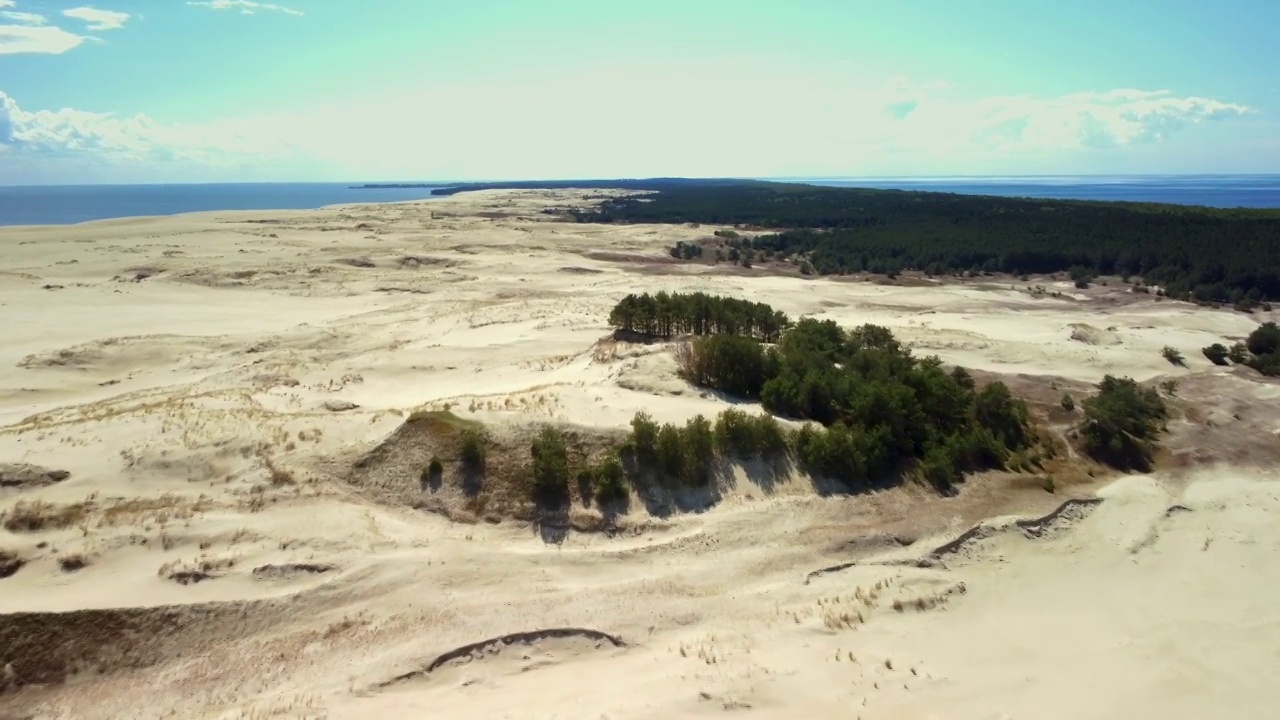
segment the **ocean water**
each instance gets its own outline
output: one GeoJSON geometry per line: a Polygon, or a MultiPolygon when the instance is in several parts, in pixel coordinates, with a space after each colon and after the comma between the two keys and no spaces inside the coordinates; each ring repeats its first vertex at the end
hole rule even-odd
{"type": "Polygon", "coordinates": [[[1048,176],[901,178],[794,178],[798,182],[843,187],[857,187],[945,192],[966,194],[1080,200],[1149,202],[1229,208],[1280,208],[1280,175],[1263,175],[1097,176],[1048,176]]]}
{"type": "Polygon", "coordinates": [[[166,215],[201,211],[313,209],[336,204],[419,200],[429,198],[432,188],[399,188],[351,189],[352,183],[248,183],[240,184],[108,185],[54,186],[0,186],[0,225],[67,224],[120,217],[166,215]]]}
{"type": "MultiPolygon", "coordinates": [[[[431,188],[399,188],[351,189],[352,183],[286,183],[0,187],[0,225],[65,224],[120,217],[159,215],[204,211],[272,209],[310,209],[345,203],[409,201],[430,198],[431,188]]],[[[1086,176],[902,178],[774,178],[784,180],[834,186],[914,190],[1004,196],[1091,200],[1134,201],[1225,207],[1280,208],[1280,175],[1186,175],[1182,176],[1086,176]]]]}

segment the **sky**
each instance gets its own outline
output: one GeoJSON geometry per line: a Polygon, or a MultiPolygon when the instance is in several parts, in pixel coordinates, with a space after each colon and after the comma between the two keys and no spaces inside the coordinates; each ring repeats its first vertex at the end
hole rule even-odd
{"type": "Polygon", "coordinates": [[[710,177],[833,177],[1229,173],[1280,173],[1280,3],[1273,0],[636,0],[278,0],[94,0],[0,0],[0,184],[541,179],[670,176],[710,177]]]}

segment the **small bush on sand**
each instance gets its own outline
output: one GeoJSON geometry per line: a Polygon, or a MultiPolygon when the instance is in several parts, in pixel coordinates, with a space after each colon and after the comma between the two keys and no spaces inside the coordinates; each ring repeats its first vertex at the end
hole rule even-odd
{"type": "Polygon", "coordinates": [[[1224,366],[1228,364],[1229,349],[1221,343],[1214,343],[1202,349],[1203,354],[1215,365],[1224,366]]]}
{"type": "Polygon", "coordinates": [[[1181,352],[1170,346],[1164,346],[1161,351],[1162,357],[1175,366],[1184,367],[1185,365],[1185,359],[1181,352]]]}
{"type": "Polygon", "coordinates": [[[1069,394],[1064,392],[1060,401],[1061,407],[1068,412],[1074,412],[1076,405],[1073,397],[1069,394]]]}

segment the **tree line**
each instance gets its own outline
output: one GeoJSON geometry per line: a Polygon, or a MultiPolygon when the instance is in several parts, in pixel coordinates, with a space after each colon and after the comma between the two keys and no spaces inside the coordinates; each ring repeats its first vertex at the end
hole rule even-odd
{"type": "Polygon", "coordinates": [[[596,207],[569,211],[580,222],[703,223],[778,230],[772,234],[730,240],[735,251],[804,262],[820,275],[865,272],[892,274],[906,269],[945,275],[965,272],[1054,273],[1080,268],[1099,275],[1137,276],[1176,298],[1251,306],[1280,297],[1280,211],[1212,208],[1158,204],[1009,198],[924,192],[821,187],[778,183],[655,184],[655,193],[606,199],[596,207]]]}
{"type": "MultiPolygon", "coordinates": [[[[731,407],[712,419],[698,414],[681,424],[656,422],[645,411],[635,413],[628,434],[592,460],[579,454],[572,460],[564,434],[553,426],[544,426],[531,441],[531,499],[544,508],[563,508],[572,498],[570,483],[576,477],[580,496],[605,508],[627,503],[632,487],[643,495],[662,489],[700,488],[713,484],[727,464],[745,461],[792,463],[812,478],[841,482],[850,493],[892,485],[912,477],[946,493],[969,472],[1000,467],[1022,471],[1054,456],[1053,443],[1041,443],[1026,406],[999,380],[979,386],[965,368],[945,369],[937,357],[917,358],[884,327],[868,325],[845,329],[834,322],[807,318],[787,327],[772,346],[744,335],[702,335],[682,345],[681,366],[691,382],[735,396],[759,400],[767,413],[754,415],[731,407]],[[775,415],[807,421],[789,430],[775,415]]],[[[1100,462],[1126,469],[1149,469],[1168,411],[1158,392],[1128,378],[1105,377],[1096,394],[1083,401],[1084,415],[1079,428],[1085,451],[1100,462]]],[[[459,457],[464,466],[483,466],[486,441],[482,432],[469,430],[461,434],[459,457]]],[[[1270,322],[1250,337],[1249,348],[1268,354],[1280,353],[1280,331],[1270,322]]],[[[1064,394],[1062,407],[1074,412],[1074,400],[1064,394]]],[[[439,476],[439,460],[434,458],[428,472],[439,476]]]]}
{"type": "Polygon", "coordinates": [[[710,335],[717,334],[746,337],[766,342],[775,342],[791,323],[786,314],[775,310],[767,304],[727,297],[715,296],[700,292],[690,293],[673,293],[659,292],[655,294],[628,295],[618,302],[610,313],[609,322],[620,330],[652,338],[668,338],[680,335],[710,335]]]}

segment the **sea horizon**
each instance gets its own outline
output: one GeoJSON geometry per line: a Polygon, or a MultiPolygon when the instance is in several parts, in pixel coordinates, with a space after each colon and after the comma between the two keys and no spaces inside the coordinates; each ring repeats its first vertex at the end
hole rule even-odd
{"type": "MultiPolygon", "coordinates": [[[[432,189],[477,181],[359,180],[339,182],[235,182],[0,185],[0,226],[31,225],[66,225],[119,218],[163,216],[196,212],[259,210],[305,210],[347,204],[410,202],[432,199],[432,189]],[[367,185],[398,185],[402,187],[361,187],[367,185]]],[[[1222,208],[1280,209],[1280,173],[1192,174],[867,176],[795,176],[753,177],[744,179],[800,183],[832,187],[857,187],[998,196],[1070,200],[1147,202],[1222,208]]]]}

